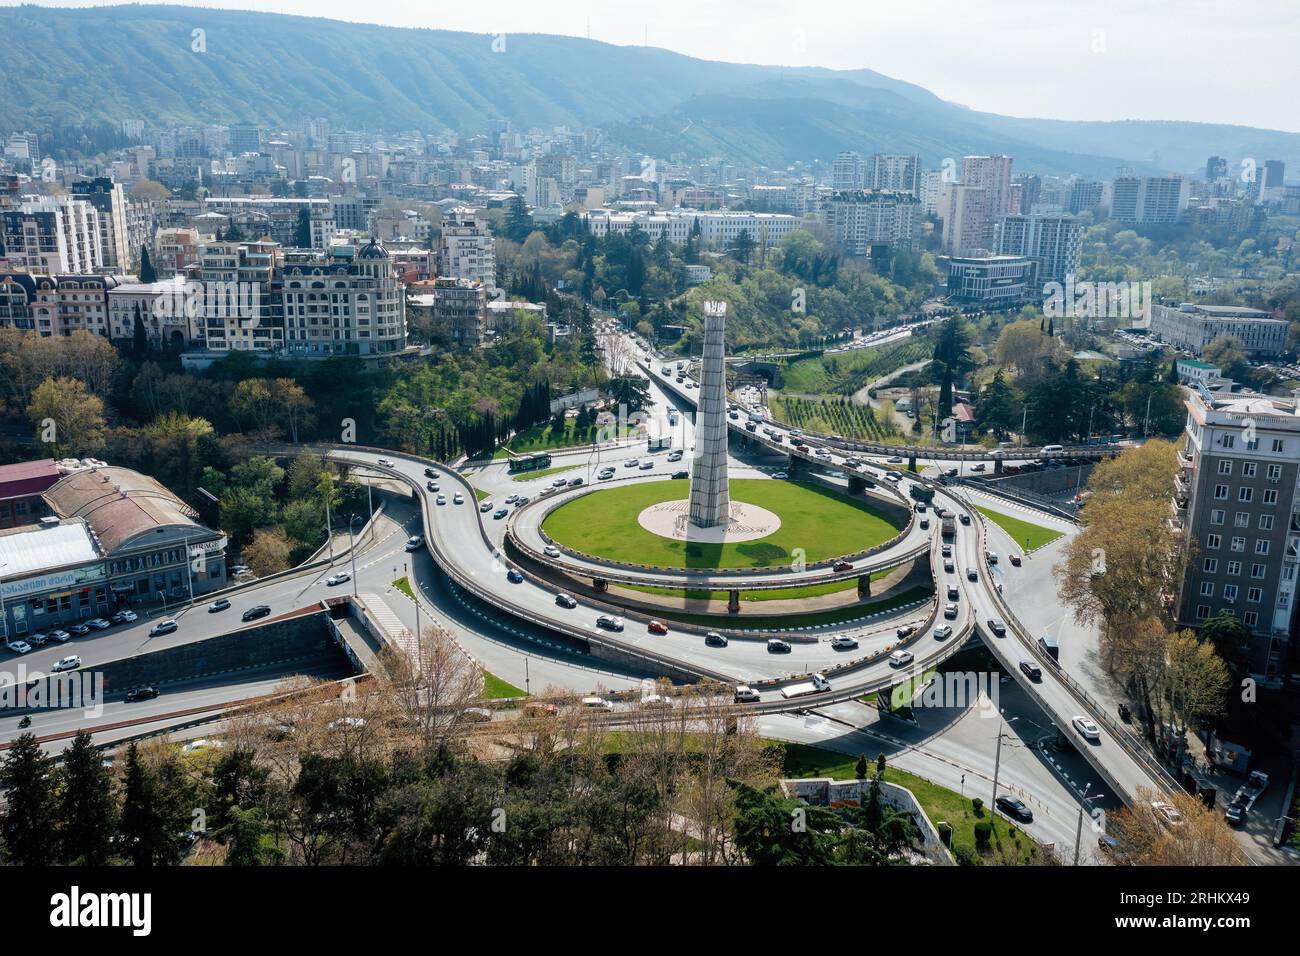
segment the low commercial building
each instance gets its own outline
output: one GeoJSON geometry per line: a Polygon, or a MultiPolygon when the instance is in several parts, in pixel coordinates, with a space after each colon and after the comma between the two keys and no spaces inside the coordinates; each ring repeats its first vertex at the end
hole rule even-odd
{"type": "Polygon", "coordinates": [[[224,534],[199,523],[193,510],[154,479],[129,469],[94,463],[74,463],[59,470],[68,472],[44,492],[43,499],[50,512],[38,525],[0,533],[0,582],[7,633],[16,637],[103,615],[124,607],[181,601],[227,586],[224,534]]]}
{"type": "Polygon", "coordinates": [[[1208,344],[1223,336],[1233,336],[1250,357],[1272,357],[1285,350],[1289,327],[1288,321],[1263,310],[1243,307],[1183,303],[1175,307],[1153,304],[1150,333],[1153,338],[1199,355],[1208,344]]]}
{"type": "Polygon", "coordinates": [[[952,257],[949,261],[948,288],[949,299],[957,302],[994,308],[1006,307],[1030,300],[1038,294],[1036,262],[1025,256],[1000,255],[979,257],[952,257]]]}
{"type": "MultiPolygon", "coordinates": [[[[34,524],[49,513],[42,497],[43,493],[60,479],[60,474],[53,459],[40,460],[0,466],[0,529],[34,524]]],[[[0,567],[0,575],[5,572],[0,567]]]]}

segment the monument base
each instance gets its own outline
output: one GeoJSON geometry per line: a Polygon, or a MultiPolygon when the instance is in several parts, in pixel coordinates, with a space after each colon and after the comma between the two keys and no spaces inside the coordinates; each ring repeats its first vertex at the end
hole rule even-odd
{"type": "Polygon", "coordinates": [[[689,500],[674,500],[651,505],[642,511],[638,517],[638,524],[647,531],[666,538],[695,543],[724,544],[748,541],[768,536],[780,528],[781,520],[775,513],[755,505],[733,500],[730,504],[730,518],[728,523],[705,528],[698,527],[689,521],[689,500]]]}

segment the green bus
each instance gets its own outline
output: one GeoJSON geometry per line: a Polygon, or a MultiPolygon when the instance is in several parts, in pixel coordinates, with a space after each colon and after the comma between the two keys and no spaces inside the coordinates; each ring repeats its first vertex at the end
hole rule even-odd
{"type": "Polygon", "coordinates": [[[533,454],[516,456],[511,457],[508,462],[508,472],[515,473],[532,471],[544,469],[550,466],[552,460],[550,454],[542,452],[533,454]]]}

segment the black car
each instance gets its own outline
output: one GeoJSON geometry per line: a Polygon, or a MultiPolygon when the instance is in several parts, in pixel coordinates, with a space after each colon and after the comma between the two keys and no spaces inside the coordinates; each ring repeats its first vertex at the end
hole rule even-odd
{"type": "Polygon", "coordinates": [[[424,470],[424,475],[428,478],[434,478],[438,477],[438,472],[434,468],[430,467],[426,467],[424,470]]]}
{"type": "Polygon", "coordinates": [[[971,520],[969,515],[965,513],[961,513],[958,517],[961,524],[965,525],[969,525],[971,520]]]}
{"type": "Polygon", "coordinates": [[[997,808],[1019,822],[1028,823],[1033,822],[1033,813],[1023,801],[1007,795],[999,795],[996,800],[997,808]]]}
{"type": "Polygon", "coordinates": [[[1019,667],[1024,674],[1030,679],[1034,681],[1041,681],[1042,674],[1041,669],[1035,664],[1030,661],[1024,660],[1019,662],[1019,667]]]}
{"type": "Polygon", "coordinates": [[[251,621],[270,614],[272,608],[268,605],[257,605],[246,610],[242,615],[242,620],[246,622],[251,621]]]}
{"type": "Polygon", "coordinates": [[[767,649],[769,653],[790,653],[792,649],[790,644],[780,639],[769,639],[767,643],[767,649]]]}
{"type": "Polygon", "coordinates": [[[148,686],[130,690],[125,696],[125,702],[136,702],[153,699],[159,696],[159,691],[153,687],[148,686]]]}
{"type": "Polygon", "coordinates": [[[689,477],[689,472],[685,470],[681,470],[672,473],[671,478],[674,479],[685,479],[689,477]]]}
{"type": "Polygon", "coordinates": [[[707,632],[705,639],[706,646],[719,647],[724,647],[728,646],[728,638],[717,632],[707,632]]]}

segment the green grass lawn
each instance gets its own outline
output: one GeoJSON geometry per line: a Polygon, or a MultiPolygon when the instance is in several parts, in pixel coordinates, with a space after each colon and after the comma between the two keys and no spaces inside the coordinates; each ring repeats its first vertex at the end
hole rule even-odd
{"type": "Polygon", "coordinates": [[[809,563],[868,549],[894,537],[899,529],[890,518],[864,501],[852,499],[818,485],[799,482],[733,478],[730,485],[732,499],[763,507],[781,516],[781,526],[771,534],[758,540],[722,545],[676,541],[645,531],[638,523],[638,516],[646,507],[660,502],[686,499],[689,490],[686,482],[660,481],[599,490],[561,506],[548,516],[542,528],[555,540],[575,550],[620,561],[681,568],[758,568],[791,564],[800,556],[809,563]]]}
{"type": "Polygon", "coordinates": [[[483,700],[523,697],[527,696],[525,691],[486,671],[483,673],[484,685],[480,695],[483,700]]]}
{"type": "Polygon", "coordinates": [[[411,585],[406,577],[402,577],[392,582],[392,585],[405,594],[408,598],[415,599],[411,585]]]}
{"type": "Polygon", "coordinates": [[[522,482],[545,476],[552,475],[561,472],[571,471],[584,466],[574,465],[562,465],[539,470],[518,473],[511,476],[512,480],[522,482]]]}
{"type": "MultiPolygon", "coordinates": [[[[560,432],[552,431],[549,423],[532,427],[516,435],[493,455],[494,460],[508,457],[506,449],[517,454],[526,454],[558,448],[565,448],[574,446],[589,445],[597,438],[601,430],[600,426],[594,426],[580,431],[575,428],[575,419],[569,419],[564,430],[560,432]]],[[[636,431],[636,426],[624,426],[619,437],[626,437],[636,431]]],[[[613,425],[606,427],[604,434],[608,440],[613,439],[615,432],[613,425]]]]}
{"type": "MultiPolygon", "coordinates": [[[[986,821],[994,824],[993,841],[1009,841],[1020,850],[1020,860],[1025,863],[1033,862],[1039,851],[1037,844],[1004,818],[994,818],[986,805],[977,817],[971,801],[972,796],[981,796],[986,803],[990,794],[982,777],[979,782],[981,793],[972,793],[973,782],[968,788],[966,796],[889,765],[883,778],[887,781],[905,787],[913,793],[932,823],[947,822],[953,827],[953,848],[962,845],[975,848],[974,828],[977,822],[986,821]]],[[[786,743],[783,770],[787,777],[830,777],[834,779],[855,779],[857,757],[803,744],[786,743]]],[[[867,753],[869,774],[875,772],[875,754],[867,753]]]]}
{"type": "Polygon", "coordinates": [[[1062,532],[1048,528],[993,510],[977,506],[978,511],[1003,529],[1019,547],[1030,552],[1049,543],[1062,536],[1062,532]]]}
{"type": "Polygon", "coordinates": [[[483,490],[478,488],[474,488],[475,495],[478,502],[481,502],[491,497],[489,492],[483,490]]]}

